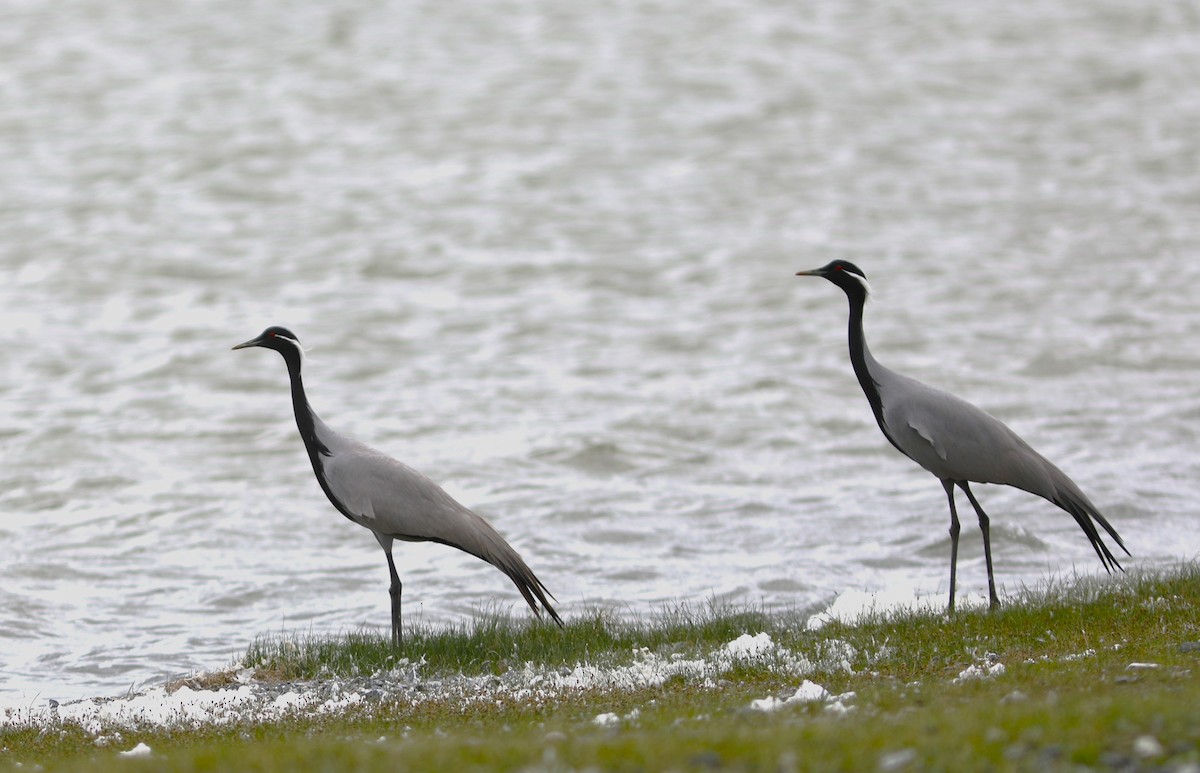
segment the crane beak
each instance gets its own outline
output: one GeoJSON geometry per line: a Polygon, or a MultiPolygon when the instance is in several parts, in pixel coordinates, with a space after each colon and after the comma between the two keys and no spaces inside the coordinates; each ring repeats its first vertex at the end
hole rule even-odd
{"type": "Polygon", "coordinates": [[[259,337],[239,344],[232,347],[232,350],[236,350],[246,348],[258,346],[262,346],[262,339],[259,337]]]}

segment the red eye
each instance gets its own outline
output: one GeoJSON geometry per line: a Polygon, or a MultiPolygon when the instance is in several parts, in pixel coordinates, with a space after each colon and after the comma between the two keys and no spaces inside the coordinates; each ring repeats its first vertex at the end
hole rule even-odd
{"type": "Polygon", "coordinates": [[[274,332],[270,332],[269,335],[271,338],[276,337],[276,335],[274,332]]]}

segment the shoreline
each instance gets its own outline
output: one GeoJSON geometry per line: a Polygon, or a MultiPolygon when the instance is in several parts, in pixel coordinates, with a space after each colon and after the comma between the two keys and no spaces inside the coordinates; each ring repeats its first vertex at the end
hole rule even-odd
{"type": "Polygon", "coordinates": [[[1009,600],[997,614],[969,608],[950,616],[926,607],[869,609],[847,597],[839,609],[859,608],[857,617],[836,615],[787,615],[740,609],[679,609],[657,621],[621,622],[602,617],[568,619],[563,632],[498,616],[480,618],[456,631],[414,631],[404,645],[425,654],[376,669],[391,649],[381,636],[260,640],[246,655],[257,664],[175,681],[130,696],[69,702],[22,716],[0,715],[0,769],[34,763],[66,770],[115,770],[127,755],[169,760],[173,769],[193,769],[196,760],[255,761],[265,771],[345,766],[370,770],[426,770],[483,767],[559,770],[594,768],[758,769],[1089,768],[1112,769],[1150,766],[1187,773],[1200,772],[1200,729],[1194,722],[1194,705],[1200,705],[1200,566],[1192,562],[1169,571],[1052,584],[1009,600]]]}

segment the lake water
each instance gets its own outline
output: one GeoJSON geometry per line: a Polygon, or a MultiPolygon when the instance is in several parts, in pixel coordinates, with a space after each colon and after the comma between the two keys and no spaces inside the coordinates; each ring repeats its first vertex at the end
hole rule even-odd
{"type": "MultiPolygon", "coordinates": [[[[948,517],[941,485],[885,443],[848,366],[845,296],[829,283],[792,275],[840,256],[863,266],[876,290],[866,329],[881,362],[986,406],[1067,471],[1109,516],[1134,555],[1125,566],[1167,567],[1200,554],[1196,502],[1200,424],[1200,9],[1192,2],[836,2],[613,0],[606,2],[369,2],[15,0],[0,11],[0,700],[8,704],[116,693],[178,674],[227,666],[257,634],[387,628],[387,565],[372,535],[336,514],[316,485],[292,419],[285,366],[274,352],[229,350],[270,324],[288,325],[312,351],[305,378],[313,407],[333,426],[418,467],[492,521],[547,584],[567,617],[600,606],[635,614],[709,599],[816,610],[842,592],[907,586],[944,595],[948,580],[948,517]]],[[[983,485],[1002,595],[1058,577],[1103,572],[1085,537],[1067,514],[1025,493],[983,485]]],[[[397,545],[408,620],[447,625],[490,606],[525,614],[516,589],[489,565],[439,545],[397,545]]],[[[986,590],[981,544],[970,509],[964,516],[960,593],[986,590]]]]}

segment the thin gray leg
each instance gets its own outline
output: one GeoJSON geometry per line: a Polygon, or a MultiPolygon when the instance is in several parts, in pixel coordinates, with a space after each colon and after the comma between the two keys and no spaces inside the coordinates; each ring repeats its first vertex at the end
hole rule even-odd
{"type": "Polygon", "coordinates": [[[392,643],[394,648],[399,649],[402,642],[401,615],[401,599],[402,585],[398,576],[391,551],[387,550],[385,554],[387,558],[390,573],[391,583],[389,589],[389,593],[391,600],[392,622],[392,643]]]}
{"type": "Polygon", "coordinates": [[[993,565],[990,547],[990,522],[988,517],[969,488],[969,483],[964,481],[959,484],[968,497],[977,514],[983,539],[989,587],[989,598],[990,609],[995,610],[1001,605],[995,589],[993,570],[993,565]]]}
{"type": "Polygon", "coordinates": [[[942,483],[947,494],[951,518],[951,523],[949,531],[952,541],[950,583],[948,612],[953,614],[955,606],[956,568],[959,536],[961,528],[959,519],[957,515],[954,493],[954,482],[943,479],[942,483]]]}

